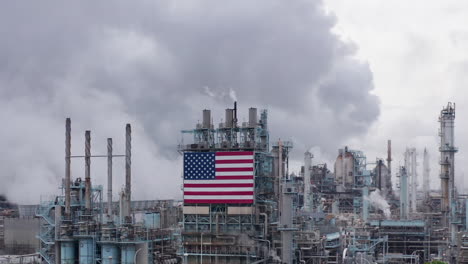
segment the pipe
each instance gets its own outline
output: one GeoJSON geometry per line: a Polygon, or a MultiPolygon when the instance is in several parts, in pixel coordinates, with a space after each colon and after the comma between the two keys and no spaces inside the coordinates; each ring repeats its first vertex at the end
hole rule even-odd
{"type": "Polygon", "coordinates": [[[142,248],[139,248],[135,253],[134,260],[134,264],[136,264],[136,261],[137,255],[139,252],[139,250],[140,252],[142,248]]]}
{"type": "Polygon", "coordinates": [[[382,191],[382,165],[383,161],[379,159],[378,164],[378,173],[379,177],[378,188],[380,191],[381,193],[382,191]]]}
{"type": "Polygon", "coordinates": [[[362,188],[362,196],[363,204],[362,217],[365,222],[369,221],[368,220],[369,212],[369,200],[368,196],[369,194],[368,187],[366,186],[362,188]]]}
{"type": "Polygon", "coordinates": [[[283,176],[282,174],[283,170],[283,166],[282,151],[282,143],[280,139],[278,142],[278,176],[279,180],[281,180],[283,176]]]}
{"type": "Polygon", "coordinates": [[[233,126],[231,127],[236,128],[237,126],[237,120],[238,122],[237,117],[237,101],[234,102],[233,117],[233,126]]]}
{"type": "Polygon", "coordinates": [[[87,210],[91,210],[91,182],[90,175],[91,145],[91,140],[90,131],[88,130],[86,131],[85,132],[85,207],[87,210]]]}
{"type": "Polygon", "coordinates": [[[200,264],[203,264],[203,233],[201,233],[201,237],[200,250],[200,264]]]}
{"type": "Polygon", "coordinates": [[[259,215],[265,216],[264,217],[264,237],[266,240],[268,233],[268,215],[265,213],[260,213],[259,215]]]}
{"type": "Polygon", "coordinates": [[[264,263],[268,261],[270,259],[267,258],[265,259],[253,262],[250,264],[255,264],[264,263]]]}
{"type": "Polygon", "coordinates": [[[269,240],[263,239],[254,239],[254,241],[266,242],[268,246],[268,253],[267,260],[270,254],[271,244],[269,240]]]}
{"type": "Polygon", "coordinates": [[[126,145],[125,160],[126,160],[125,164],[126,180],[125,191],[126,207],[126,211],[125,216],[129,217],[131,214],[131,128],[130,124],[126,124],[126,145]]]}
{"type": "Polygon", "coordinates": [[[225,239],[231,239],[231,242],[226,242],[226,244],[231,245],[235,245],[236,239],[236,237],[234,236],[225,236],[227,235],[222,236],[216,235],[216,238],[225,239]]]}
{"type": "Polygon", "coordinates": [[[66,118],[66,122],[65,143],[65,213],[67,217],[70,216],[71,193],[71,187],[70,189],[71,181],[71,128],[71,120],[70,118],[66,118]]]}
{"type": "Polygon", "coordinates": [[[108,216],[112,216],[112,154],[113,150],[112,143],[112,138],[108,138],[107,141],[107,162],[108,168],[107,166],[108,178],[108,184],[107,203],[107,212],[108,216]]]}

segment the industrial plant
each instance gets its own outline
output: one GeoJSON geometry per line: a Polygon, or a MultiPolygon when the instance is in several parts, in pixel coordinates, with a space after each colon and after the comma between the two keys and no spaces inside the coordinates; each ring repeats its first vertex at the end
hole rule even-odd
{"type": "MultiPolygon", "coordinates": [[[[84,154],[71,155],[71,119],[65,121],[65,169],[61,186],[61,194],[36,206],[33,217],[39,222],[36,235],[38,243],[35,251],[41,263],[49,264],[96,264],[221,263],[266,263],[309,264],[334,263],[338,264],[365,263],[425,263],[435,261],[450,263],[468,263],[468,195],[459,192],[455,183],[455,157],[457,150],[454,134],[455,124],[455,103],[448,103],[440,112],[439,149],[419,149],[409,146],[404,153],[392,154],[392,140],[384,142],[382,151],[387,153],[386,158],[368,158],[362,150],[346,146],[337,150],[334,165],[316,159],[310,151],[303,153],[303,165],[299,168],[290,167],[293,145],[291,141],[270,138],[268,111],[250,107],[245,122],[239,122],[237,104],[226,110],[221,123],[214,124],[211,110],[202,110],[200,122],[182,132],[184,141],[176,147],[182,158],[182,175],[173,175],[182,178],[181,200],[134,201],[132,197],[132,170],[132,140],[130,123],[125,126],[125,153],[114,153],[112,138],[107,139],[107,155],[94,155],[91,149],[91,131],[85,131],[84,154]],[[125,161],[125,186],[119,193],[119,201],[112,201],[113,162],[116,158],[125,161]],[[105,187],[93,183],[91,173],[93,158],[107,158],[107,181],[105,187]],[[71,161],[85,163],[84,178],[72,178],[71,173],[71,161]],[[440,187],[437,191],[430,188],[430,168],[439,168],[440,187]],[[439,157],[439,164],[431,164],[430,155],[439,157]],[[395,155],[404,162],[397,166],[392,163],[395,155]]],[[[1,245],[9,245],[8,227],[0,225],[1,245]]],[[[0,223],[21,216],[13,214],[3,216],[0,223]]]]}

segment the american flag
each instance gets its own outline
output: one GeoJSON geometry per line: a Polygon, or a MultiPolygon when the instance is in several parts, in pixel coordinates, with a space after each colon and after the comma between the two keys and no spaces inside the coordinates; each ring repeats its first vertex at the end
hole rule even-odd
{"type": "Polygon", "coordinates": [[[253,204],[254,184],[254,153],[251,151],[232,151],[228,152],[184,152],[184,203],[188,204],[193,203],[204,203],[249,204],[253,204]]]}

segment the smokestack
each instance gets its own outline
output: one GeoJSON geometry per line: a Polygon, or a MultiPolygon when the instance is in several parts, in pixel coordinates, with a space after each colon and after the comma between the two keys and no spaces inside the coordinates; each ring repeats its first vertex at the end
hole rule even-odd
{"type": "Polygon", "coordinates": [[[312,154],[308,151],[306,151],[304,155],[304,173],[303,177],[304,181],[304,205],[303,207],[305,212],[312,212],[311,195],[311,182],[310,178],[311,170],[312,154]]]}
{"type": "Polygon", "coordinates": [[[399,170],[400,178],[400,217],[402,220],[406,220],[408,216],[408,178],[407,172],[405,167],[400,167],[400,172],[399,170]]]}
{"type": "Polygon", "coordinates": [[[126,124],[126,143],[125,162],[126,182],[125,189],[127,208],[127,215],[125,216],[130,216],[131,206],[131,128],[130,124],[126,124]]]}
{"type": "Polygon", "coordinates": [[[202,128],[209,129],[211,129],[211,111],[206,109],[204,110],[203,111],[203,117],[202,124],[202,128]]]}
{"type": "Polygon", "coordinates": [[[380,159],[379,158],[378,165],[378,188],[381,192],[382,190],[382,167],[383,161],[380,159]]]}
{"type": "Polygon", "coordinates": [[[232,128],[234,123],[234,119],[233,114],[234,113],[233,109],[229,109],[229,108],[225,110],[225,127],[228,128],[232,128]]]}
{"type": "Polygon", "coordinates": [[[391,168],[392,170],[391,165],[392,159],[391,154],[392,156],[391,144],[391,140],[388,140],[387,145],[387,160],[388,174],[391,179],[391,168]]]}
{"type": "Polygon", "coordinates": [[[235,100],[234,104],[233,115],[234,118],[233,119],[233,126],[234,128],[237,127],[237,102],[235,100]]]}
{"type": "Polygon", "coordinates": [[[429,164],[429,153],[428,153],[426,148],[424,149],[423,162],[423,191],[424,195],[426,198],[429,197],[429,175],[430,171],[429,164]]]}
{"type": "Polygon", "coordinates": [[[70,167],[71,161],[71,120],[70,118],[66,118],[66,123],[65,144],[65,210],[66,216],[70,216],[71,193],[70,189],[71,181],[71,171],[70,167]]]}
{"type": "Polygon", "coordinates": [[[90,170],[91,150],[91,138],[90,131],[88,130],[86,131],[85,132],[85,207],[87,210],[91,210],[91,187],[90,170]]]}
{"type": "Polygon", "coordinates": [[[257,125],[257,108],[252,108],[254,107],[250,108],[249,109],[249,127],[256,127],[257,125]]]}
{"type": "Polygon", "coordinates": [[[108,168],[107,166],[108,178],[108,183],[107,204],[108,210],[107,208],[107,213],[110,217],[112,214],[112,151],[113,153],[112,144],[112,138],[108,138],[107,141],[107,162],[108,168]]]}

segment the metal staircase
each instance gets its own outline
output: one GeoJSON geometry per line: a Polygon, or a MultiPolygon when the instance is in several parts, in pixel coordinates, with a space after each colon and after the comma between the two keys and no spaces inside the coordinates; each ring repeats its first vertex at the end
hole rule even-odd
{"type": "Polygon", "coordinates": [[[42,202],[39,206],[35,215],[41,218],[40,229],[39,235],[37,237],[40,242],[40,248],[39,253],[43,261],[48,264],[55,264],[55,238],[54,240],[55,232],[55,219],[51,218],[51,213],[55,206],[54,202],[42,202]]]}

